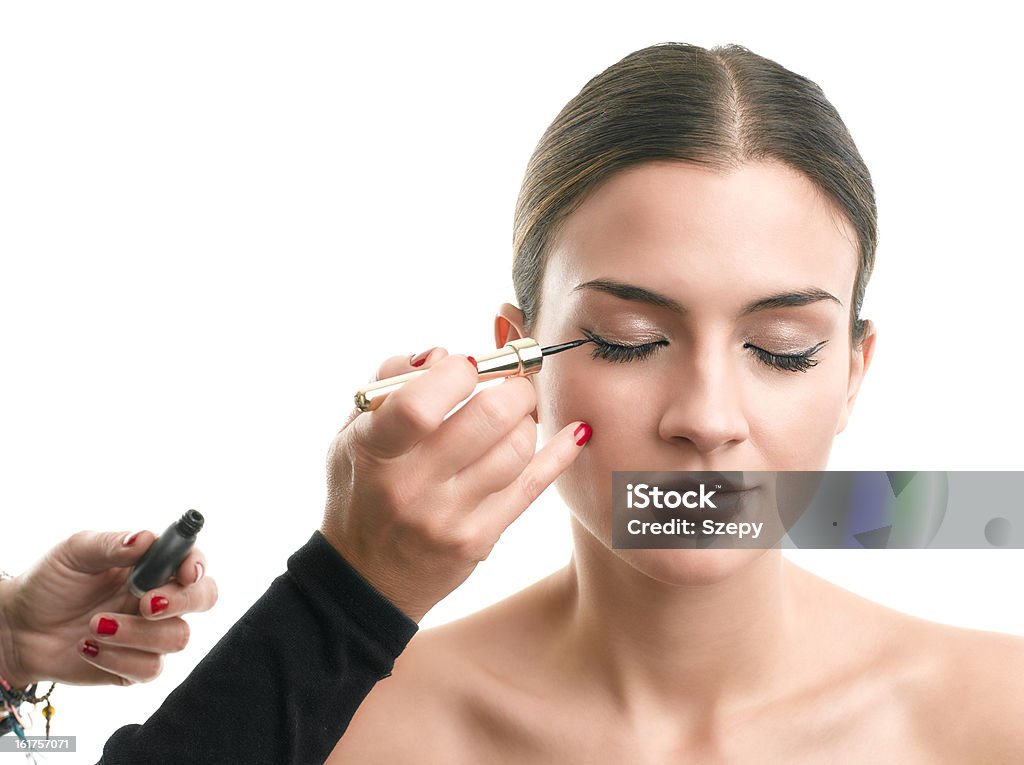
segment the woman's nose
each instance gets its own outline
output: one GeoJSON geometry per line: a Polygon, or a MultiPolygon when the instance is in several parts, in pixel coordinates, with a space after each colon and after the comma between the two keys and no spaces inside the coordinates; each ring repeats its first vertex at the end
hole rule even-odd
{"type": "Polygon", "coordinates": [[[749,437],[749,426],[743,406],[741,386],[738,371],[731,367],[724,353],[716,353],[690,359],[681,366],[678,380],[668,397],[660,420],[659,431],[662,438],[673,443],[688,441],[700,454],[710,454],[730,444],[740,443],[749,437]]]}

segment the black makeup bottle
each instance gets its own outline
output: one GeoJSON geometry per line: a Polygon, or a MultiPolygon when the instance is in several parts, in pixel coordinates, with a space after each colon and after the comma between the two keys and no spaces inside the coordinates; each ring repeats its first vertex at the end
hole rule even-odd
{"type": "Polygon", "coordinates": [[[143,555],[133,568],[128,580],[128,589],[136,597],[140,598],[148,591],[165,584],[172,576],[188,555],[195,543],[197,535],[204,525],[204,517],[196,510],[190,509],[176,522],[166,529],[143,555]]]}

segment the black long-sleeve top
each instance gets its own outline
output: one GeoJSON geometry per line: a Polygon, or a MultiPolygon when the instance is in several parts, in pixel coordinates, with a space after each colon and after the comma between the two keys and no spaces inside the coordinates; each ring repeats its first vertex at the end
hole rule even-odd
{"type": "Polygon", "coordinates": [[[287,568],[143,725],[128,725],[117,730],[105,744],[99,765],[121,765],[125,763],[274,763],[322,763],[328,757],[361,702],[377,681],[389,675],[395,661],[419,626],[371,586],[318,532],[288,559],[287,568]]]}

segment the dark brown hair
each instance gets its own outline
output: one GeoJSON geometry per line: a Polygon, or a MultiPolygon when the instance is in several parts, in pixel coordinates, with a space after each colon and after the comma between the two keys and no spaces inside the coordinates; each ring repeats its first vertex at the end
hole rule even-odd
{"type": "Polygon", "coordinates": [[[816,83],[738,45],[705,48],[681,43],[663,43],[635,51],[595,77],[565,106],[542,136],[529,162],[515,210],[513,283],[527,332],[536,320],[548,248],[560,224],[600,182],[623,168],[656,159],[671,159],[696,163],[727,172],[745,161],[780,161],[804,174],[837,206],[857,233],[859,258],[850,317],[851,344],[856,348],[864,337],[865,323],[859,316],[877,245],[877,211],[870,175],[842,119],[816,83]]]}

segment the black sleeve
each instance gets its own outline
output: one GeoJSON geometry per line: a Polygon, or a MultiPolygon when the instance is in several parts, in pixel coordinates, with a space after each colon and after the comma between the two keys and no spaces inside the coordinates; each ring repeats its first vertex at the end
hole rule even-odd
{"type": "Polygon", "coordinates": [[[105,745],[99,765],[130,763],[320,763],[327,759],[361,702],[377,681],[389,675],[395,661],[419,626],[372,587],[318,532],[288,559],[287,569],[218,643],[145,723],[118,728],[105,745]]]}

